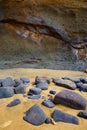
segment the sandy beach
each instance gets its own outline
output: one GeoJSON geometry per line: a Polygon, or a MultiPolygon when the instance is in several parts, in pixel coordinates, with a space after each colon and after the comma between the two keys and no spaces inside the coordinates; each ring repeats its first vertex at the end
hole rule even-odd
{"type": "MultiPolygon", "coordinates": [[[[47,129],[54,130],[66,130],[64,129],[71,130],[86,130],[87,128],[87,120],[82,118],[78,117],[79,121],[79,125],[75,125],[61,122],[56,123],[56,125],[50,124],[45,124],[45,123],[39,126],[34,126],[27,122],[23,120],[24,113],[32,106],[35,104],[39,104],[42,108],[46,114],[47,117],[51,117],[53,110],[57,109],[73,115],[76,116],[77,116],[77,113],[81,110],[77,110],[67,107],[66,107],[62,105],[57,105],[53,108],[48,108],[44,106],[41,104],[43,99],[36,100],[32,100],[25,97],[24,98],[22,94],[15,94],[13,97],[4,99],[0,99],[0,130],[36,130],[49,130],[47,129]],[[18,105],[10,108],[6,107],[7,105],[8,104],[16,98],[18,98],[21,100],[21,104],[18,105]]],[[[51,78],[56,77],[62,77],[66,76],[77,77],[87,77],[87,74],[82,72],[74,71],[66,71],[56,70],[38,69],[25,69],[21,68],[19,69],[17,68],[15,69],[16,68],[12,69],[0,70],[0,78],[13,77],[15,80],[15,78],[26,77],[30,78],[30,82],[31,81],[27,88],[26,93],[28,92],[29,88],[31,88],[36,76],[43,76],[51,78]]],[[[48,98],[48,96],[49,90],[54,90],[57,92],[62,91],[60,90],[67,89],[62,87],[57,86],[52,83],[50,85],[49,83],[49,88],[48,90],[42,91],[41,95],[45,96],[47,100],[48,98]]],[[[87,99],[87,93],[81,93],[79,90],[75,89],[77,90],[72,90],[78,93],[87,99]]]]}

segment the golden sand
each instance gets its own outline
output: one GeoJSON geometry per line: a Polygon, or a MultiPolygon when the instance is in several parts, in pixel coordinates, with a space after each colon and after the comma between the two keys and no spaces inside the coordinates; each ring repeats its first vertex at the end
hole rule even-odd
{"type": "MultiPolygon", "coordinates": [[[[4,99],[0,99],[0,130],[87,130],[87,120],[82,118],[78,117],[79,121],[79,125],[70,124],[61,122],[54,124],[56,125],[50,124],[45,124],[45,123],[40,126],[34,126],[30,124],[23,120],[24,112],[25,112],[32,106],[37,103],[38,104],[42,107],[47,116],[50,117],[54,109],[57,109],[66,112],[75,116],[76,116],[79,111],[80,110],[75,110],[68,107],[66,107],[62,105],[57,105],[53,108],[48,108],[42,105],[41,106],[42,99],[37,100],[33,100],[25,98],[24,98],[22,94],[15,94],[13,97],[4,99]],[[11,108],[7,108],[6,105],[12,101],[14,99],[15,99],[18,98],[21,100],[21,104],[18,105],[11,108]]],[[[31,81],[27,89],[27,92],[31,86],[32,88],[32,83],[33,83],[36,76],[39,76],[52,77],[50,78],[55,77],[72,76],[73,77],[87,77],[87,74],[85,73],[80,72],[76,71],[67,71],[55,70],[37,69],[25,69],[19,68],[21,69],[16,68],[18,69],[12,69],[0,70],[0,78],[5,78],[10,76],[14,78],[14,79],[16,78],[25,77],[29,77],[31,81]]],[[[58,92],[61,90],[66,89],[64,88],[55,86],[52,82],[49,86],[49,90],[43,91],[42,94],[44,96],[48,99],[48,95],[50,89],[51,91],[52,89],[58,92]]],[[[76,92],[77,92],[87,99],[87,93],[82,93],[77,90],[72,90],[76,92]]]]}

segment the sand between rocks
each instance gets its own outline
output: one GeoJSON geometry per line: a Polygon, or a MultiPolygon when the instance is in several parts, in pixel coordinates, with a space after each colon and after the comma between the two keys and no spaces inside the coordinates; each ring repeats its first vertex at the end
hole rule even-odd
{"type": "MultiPolygon", "coordinates": [[[[38,104],[42,107],[47,116],[50,117],[54,109],[57,109],[66,112],[75,116],[76,116],[79,111],[80,110],[75,110],[68,107],[63,106],[61,105],[57,105],[53,108],[48,108],[42,105],[41,106],[42,100],[43,99],[37,100],[33,100],[33,101],[30,99],[24,98],[22,94],[15,94],[13,97],[5,99],[0,99],[0,130],[49,130],[47,129],[54,130],[86,130],[87,128],[87,120],[82,118],[78,117],[79,121],[79,125],[75,125],[66,123],[60,122],[55,125],[49,124],[48,125],[44,123],[43,125],[39,126],[34,126],[30,124],[23,120],[24,112],[30,108],[32,106],[37,103],[38,104]],[[11,108],[7,108],[6,105],[16,98],[18,98],[21,100],[21,104],[20,104],[17,106],[11,108]]],[[[0,78],[5,78],[10,76],[14,78],[26,77],[30,78],[31,81],[26,91],[27,93],[30,87],[31,88],[36,76],[44,76],[52,78],[53,77],[62,77],[66,76],[75,77],[87,77],[87,74],[86,74],[82,72],[74,71],[56,70],[38,69],[26,69],[20,68],[21,69],[17,68],[12,69],[0,70],[0,78]]],[[[41,95],[45,96],[47,100],[48,98],[48,96],[47,96],[50,90],[54,90],[57,92],[58,92],[65,89],[66,88],[56,86],[52,82],[49,86],[49,89],[42,92],[41,95]]],[[[77,90],[72,90],[76,92],[77,92],[87,99],[87,93],[82,93],[77,90]]]]}

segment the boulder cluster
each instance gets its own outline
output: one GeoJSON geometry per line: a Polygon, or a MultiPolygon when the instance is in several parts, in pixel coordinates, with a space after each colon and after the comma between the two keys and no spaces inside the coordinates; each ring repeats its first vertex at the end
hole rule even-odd
{"type": "MultiPolygon", "coordinates": [[[[30,82],[30,79],[26,78],[23,77],[23,78],[13,80],[11,77],[9,77],[5,79],[0,79],[0,98],[6,98],[11,97],[15,94],[23,94],[24,97],[26,97],[31,100],[37,100],[42,99],[42,104],[44,107],[48,107],[50,109],[54,108],[57,104],[59,104],[70,107],[73,111],[73,109],[79,110],[83,110],[84,111],[80,111],[77,115],[74,116],[65,112],[58,110],[55,109],[51,114],[51,117],[47,117],[46,114],[39,104],[36,104],[34,105],[25,112],[25,116],[22,118],[27,122],[37,126],[42,124],[44,123],[49,124],[51,123],[56,124],[56,122],[61,122],[70,123],[78,125],[79,124],[79,120],[77,116],[87,119],[87,112],[86,108],[87,104],[87,100],[82,96],[76,92],[74,92],[75,89],[79,89],[80,91],[87,92],[87,78],[76,78],[70,77],[56,78],[38,77],[38,75],[35,79],[35,81],[32,88],[29,88],[29,90],[27,94],[26,92],[26,88],[30,82]],[[48,94],[48,99],[46,99],[46,97],[40,94],[43,92],[41,91],[45,91],[49,89],[49,85],[52,81],[56,86],[57,87],[62,87],[66,88],[57,93],[53,90],[50,90],[48,94]]],[[[15,99],[6,106],[8,107],[12,107],[22,103],[20,99],[19,99],[15,99]]]]}

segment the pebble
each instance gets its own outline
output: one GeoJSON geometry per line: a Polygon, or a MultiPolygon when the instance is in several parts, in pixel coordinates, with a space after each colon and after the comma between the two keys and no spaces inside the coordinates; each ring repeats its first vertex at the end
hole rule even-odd
{"type": "Polygon", "coordinates": [[[7,107],[11,107],[15,106],[19,104],[21,104],[21,103],[20,99],[16,99],[14,100],[7,105],[7,107]]]}
{"type": "Polygon", "coordinates": [[[40,83],[36,84],[36,87],[41,89],[42,90],[47,90],[48,88],[48,83],[46,82],[38,82],[40,83]]]}
{"type": "Polygon", "coordinates": [[[78,113],[78,116],[83,118],[86,119],[87,119],[87,110],[83,111],[82,111],[78,113]]]}
{"type": "Polygon", "coordinates": [[[48,99],[49,100],[44,100],[42,103],[43,105],[49,108],[51,108],[55,107],[55,105],[52,101],[48,99]]]}
{"type": "Polygon", "coordinates": [[[51,122],[51,120],[48,116],[45,121],[46,124],[50,124],[51,122]]]}
{"type": "Polygon", "coordinates": [[[28,95],[33,94],[31,95],[35,94],[33,95],[39,95],[40,94],[42,90],[39,88],[31,88],[28,93],[28,95]]]}
{"type": "Polygon", "coordinates": [[[52,90],[51,89],[49,93],[55,95],[56,93],[56,91],[52,90]]]}
{"type": "Polygon", "coordinates": [[[26,91],[26,85],[22,83],[23,84],[21,84],[18,86],[14,88],[15,93],[18,94],[24,94],[26,91]]]}

